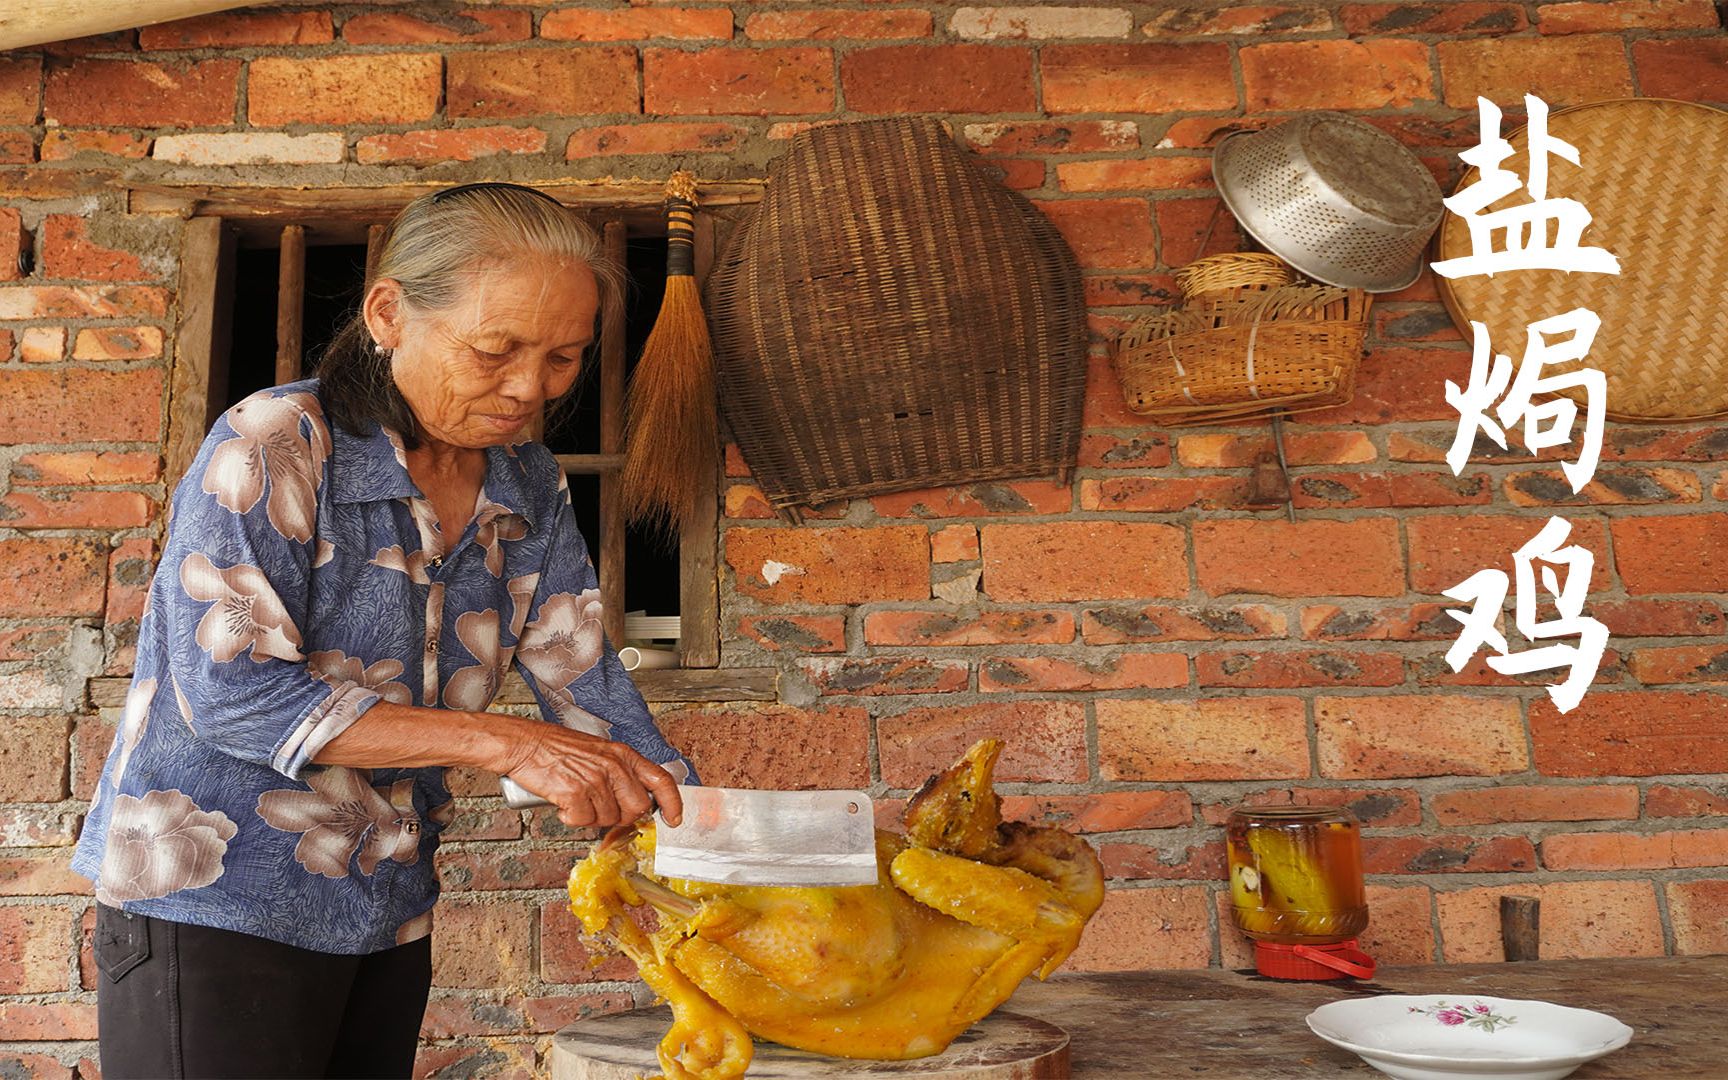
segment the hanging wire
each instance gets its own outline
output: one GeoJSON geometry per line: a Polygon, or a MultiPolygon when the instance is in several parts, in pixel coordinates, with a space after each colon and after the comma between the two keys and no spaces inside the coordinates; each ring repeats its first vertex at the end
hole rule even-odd
{"type": "Polygon", "coordinates": [[[1289,477],[1282,430],[1283,410],[1274,410],[1272,414],[1272,427],[1279,466],[1284,479],[1288,520],[1293,523],[1296,521],[1293,498],[1293,488],[1289,477]]]}

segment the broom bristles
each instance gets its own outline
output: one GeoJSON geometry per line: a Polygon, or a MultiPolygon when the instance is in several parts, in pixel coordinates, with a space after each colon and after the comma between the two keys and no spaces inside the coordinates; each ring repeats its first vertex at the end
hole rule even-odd
{"type": "Polygon", "coordinates": [[[662,307],[633,373],[626,409],[627,419],[622,491],[626,517],[672,532],[680,529],[695,516],[703,486],[712,482],[708,467],[718,439],[713,349],[694,277],[682,275],[668,277],[662,307]]]}

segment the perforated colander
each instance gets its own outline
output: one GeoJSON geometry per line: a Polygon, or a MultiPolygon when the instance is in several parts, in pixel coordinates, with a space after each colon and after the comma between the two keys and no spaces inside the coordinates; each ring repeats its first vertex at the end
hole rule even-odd
{"type": "Polygon", "coordinates": [[[1315,112],[1253,132],[1239,132],[1224,139],[1214,151],[1213,172],[1223,200],[1246,231],[1265,247],[1312,279],[1336,286],[1383,293],[1405,288],[1421,273],[1425,246],[1442,219],[1440,186],[1420,160],[1397,140],[1365,122],[1337,113],[1315,112]]]}

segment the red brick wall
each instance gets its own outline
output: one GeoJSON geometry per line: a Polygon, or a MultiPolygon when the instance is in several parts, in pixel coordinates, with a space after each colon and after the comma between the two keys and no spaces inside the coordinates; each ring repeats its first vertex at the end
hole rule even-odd
{"type": "MultiPolygon", "coordinates": [[[[1036,479],[859,500],[793,528],[774,521],[734,455],[724,491],[724,664],[781,666],[783,702],[676,709],[663,719],[715,781],[765,785],[872,784],[891,802],[978,734],[1005,735],[1011,811],[1088,832],[1101,850],[1115,886],[1074,962],[1084,968],[1241,965],[1245,948],[1220,907],[1222,814],[1233,802],[1346,801],[1364,820],[1374,916],[1369,945],[1387,963],[1497,959],[1496,895],[1540,894],[1548,957],[1728,951],[1728,569],[1728,425],[1610,426],[1599,482],[1564,511],[1599,561],[1590,608],[1615,634],[1597,686],[1574,713],[1557,715],[1537,682],[1443,665],[1453,630],[1436,593],[1499,563],[1555,509],[1524,482],[1546,470],[1520,451],[1483,457],[1455,478],[1440,461],[1454,424],[1441,390],[1469,361],[1428,280],[1380,301],[1356,401],[1289,426],[1300,522],[1243,503],[1264,428],[1162,430],[1123,409],[1106,348],[1121,325],[1172,296],[1171,270],[1193,258],[1214,206],[1206,148],[1245,119],[1311,108],[1358,110],[1414,146],[1450,187],[1482,93],[1514,109],[1528,90],[1562,105],[1636,93],[1728,104],[1728,39],[1710,2],[1154,4],[965,8],[943,3],[596,6],[532,0],[459,9],[442,3],[267,7],[0,56],[0,375],[0,884],[0,1072],[95,1076],[87,890],[64,866],[115,719],[88,708],[87,679],[124,673],[160,520],[166,373],[174,348],[179,220],[126,212],[117,194],[57,195],[41,180],[101,168],[145,179],[341,186],[427,178],[663,177],[677,161],[709,179],[754,179],[802,124],[909,110],[939,113],[1064,229],[1085,268],[1095,336],[1081,468],[1071,488],[1036,479]],[[768,583],[759,572],[771,558],[804,570],[768,583]]],[[[576,849],[552,819],[504,811],[488,778],[474,777],[449,851],[423,1071],[523,1076],[544,1065],[547,1034],[584,1010],[627,1005],[627,970],[587,965],[558,892],[576,849]]],[[[1238,244],[1226,216],[1208,250],[1238,244]]]]}

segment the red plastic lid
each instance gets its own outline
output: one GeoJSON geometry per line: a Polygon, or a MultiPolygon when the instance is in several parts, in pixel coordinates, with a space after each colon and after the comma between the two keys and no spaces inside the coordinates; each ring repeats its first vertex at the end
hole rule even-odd
{"type": "Polygon", "coordinates": [[[1376,970],[1375,960],[1360,950],[1355,939],[1343,942],[1323,945],[1283,944],[1261,941],[1255,941],[1256,968],[1261,975],[1276,978],[1317,981],[1347,977],[1370,979],[1376,970]]]}

